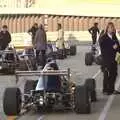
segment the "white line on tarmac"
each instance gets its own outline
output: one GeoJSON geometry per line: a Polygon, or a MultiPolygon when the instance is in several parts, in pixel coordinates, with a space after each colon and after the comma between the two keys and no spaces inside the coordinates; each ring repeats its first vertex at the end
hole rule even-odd
{"type": "MultiPolygon", "coordinates": [[[[107,101],[98,119],[99,120],[105,120],[110,109],[113,101],[115,99],[115,95],[110,95],[110,96],[107,101]]],[[[117,83],[116,84],[116,90],[118,90],[120,85],[120,76],[119,79],[117,83]]]]}
{"type": "Polygon", "coordinates": [[[94,79],[100,74],[101,70],[97,70],[99,71],[92,77],[94,79]]]}
{"type": "Polygon", "coordinates": [[[40,116],[37,120],[44,120],[44,116],[42,116],[44,115],[40,116]]]}

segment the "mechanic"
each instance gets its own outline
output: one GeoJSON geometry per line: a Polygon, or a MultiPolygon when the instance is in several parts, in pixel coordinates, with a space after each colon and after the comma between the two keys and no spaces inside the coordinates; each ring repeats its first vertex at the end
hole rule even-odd
{"type": "Polygon", "coordinates": [[[94,26],[88,29],[89,32],[92,36],[92,44],[95,45],[97,40],[97,32],[99,35],[99,32],[98,23],[94,23],[94,26]]]}
{"type": "Polygon", "coordinates": [[[36,56],[37,64],[42,66],[43,69],[46,63],[46,56],[47,42],[47,38],[46,33],[44,29],[44,27],[41,23],[39,27],[39,28],[36,33],[34,42],[35,42],[34,46],[36,49],[36,56]],[[39,54],[41,54],[41,58],[39,57],[39,54]],[[41,63],[40,62],[39,58],[40,59],[41,59],[41,63]]]}
{"type": "Polygon", "coordinates": [[[29,29],[28,32],[28,33],[32,35],[32,43],[34,46],[34,40],[36,33],[38,29],[38,24],[36,23],[33,24],[35,25],[31,26],[33,27],[29,29]]]}
{"type": "Polygon", "coordinates": [[[11,42],[11,36],[9,32],[8,33],[8,29],[7,25],[3,25],[2,30],[0,33],[0,50],[5,50],[10,42],[11,42]]]}
{"type": "Polygon", "coordinates": [[[101,53],[103,61],[103,63],[102,68],[104,77],[103,82],[103,94],[111,95],[112,94],[120,94],[120,92],[115,90],[115,84],[117,76],[117,62],[115,61],[116,53],[116,52],[120,51],[120,46],[118,40],[116,36],[116,30],[114,24],[111,22],[109,22],[106,28],[104,35],[102,35],[99,41],[100,43],[101,53]]]}
{"type": "Polygon", "coordinates": [[[58,37],[56,42],[56,46],[59,52],[60,53],[61,53],[63,58],[67,57],[66,56],[65,51],[64,38],[64,32],[62,28],[62,25],[58,23],[58,28],[57,29],[58,33],[58,37]]]}

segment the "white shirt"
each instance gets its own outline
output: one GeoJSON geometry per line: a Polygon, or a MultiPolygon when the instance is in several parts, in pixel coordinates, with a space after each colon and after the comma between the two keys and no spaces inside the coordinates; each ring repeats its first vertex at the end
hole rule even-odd
{"type": "Polygon", "coordinates": [[[106,34],[112,39],[112,35],[109,33],[106,34]]]}

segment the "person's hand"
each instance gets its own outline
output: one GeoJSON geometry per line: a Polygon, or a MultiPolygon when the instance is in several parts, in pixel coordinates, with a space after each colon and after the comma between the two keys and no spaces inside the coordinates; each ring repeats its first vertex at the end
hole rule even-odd
{"type": "Polygon", "coordinates": [[[118,45],[116,43],[114,46],[113,44],[113,49],[115,49],[115,51],[118,47],[118,45]]]}

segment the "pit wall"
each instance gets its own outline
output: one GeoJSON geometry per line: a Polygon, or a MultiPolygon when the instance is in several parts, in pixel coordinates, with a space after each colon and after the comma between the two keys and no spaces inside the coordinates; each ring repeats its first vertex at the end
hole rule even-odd
{"type": "MultiPolygon", "coordinates": [[[[88,31],[65,31],[64,33],[64,37],[65,41],[72,40],[75,44],[86,43],[90,43],[92,41],[91,36],[88,31]]],[[[25,46],[29,46],[33,45],[31,43],[31,35],[30,35],[27,33],[12,33],[11,36],[12,36],[12,40],[11,44],[15,46],[17,48],[23,48],[25,46]]],[[[53,42],[57,40],[57,32],[47,32],[47,40],[49,41],[53,41],[53,42]]],[[[117,34],[119,41],[120,39],[120,37],[118,33],[117,34]]]]}

